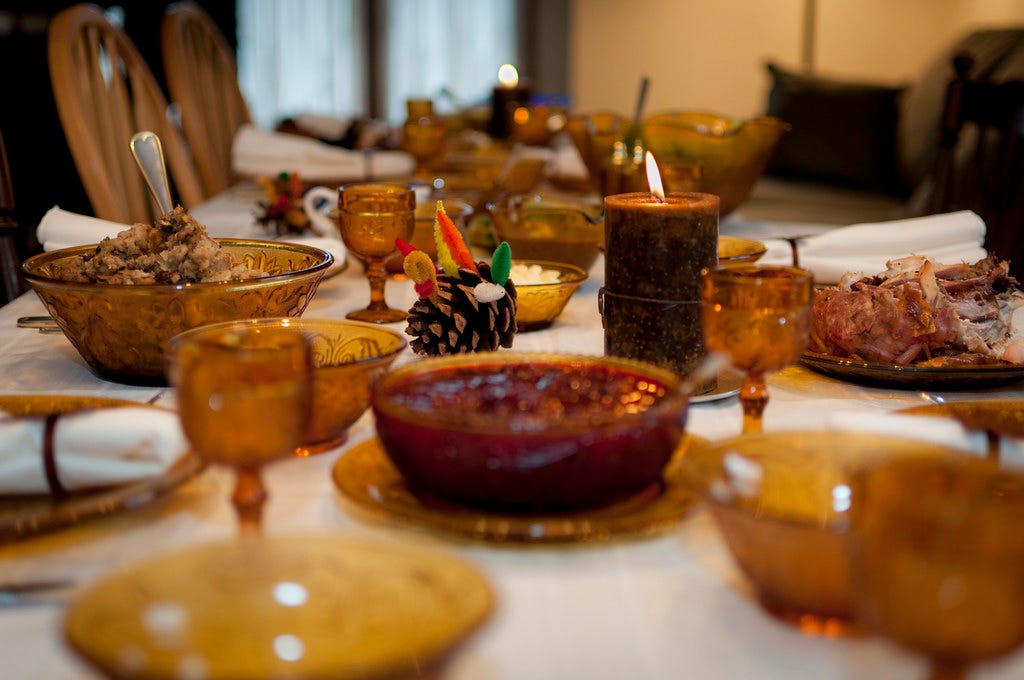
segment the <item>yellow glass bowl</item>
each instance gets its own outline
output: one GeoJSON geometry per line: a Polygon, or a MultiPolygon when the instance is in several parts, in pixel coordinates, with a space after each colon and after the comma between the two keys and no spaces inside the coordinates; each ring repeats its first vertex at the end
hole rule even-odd
{"type": "Polygon", "coordinates": [[[322,278],[334,261],[330,253],[314,247],[283,242],[234,239],[219,239],[222,246],[232,256],[232,260],[268,272],[270,276],[245,281],[167,285],[135,285],[73,282],[54,278],[53,273],[60,263],[95,251],[97,244],[67,248],[32,256],[22,264],[22,273],[67,337],[93,371],[104,379],[133,384],[166,384],[164,373],[166,343],[171,337],[191,328],[209,323],[259,317],[300,316],[315,292],[322,278]]]}
{"type": "Polygon", "coordinates": [[[284,317],[286,318],[254,319],[213,324],[204,328],[294,328],[310,339],[314,367],[312,417],[300,454],[305,455],[326,450],[342,443],[349,427],[369,408],[371,386],[390,366],[407,345],[406,337],[398,332],[378,325],[340,319],[284,317]]]}
{"type": "Polygon", "coordinates": [[[857,473],[869,464],[896,458],[958,456],[963,453],[918,440],[863,433],[819,431],[791,431],[739,436],[688,451],[683,461],[685,478],[713,516],[738,566],[750,581],[763,607],[780,618],[815,632],[829,632],[851,627],[854,619],[854,590],[852,580],[852,508],[859,500],[850,492],[857,473]]]}
{"type": "Polygon", "coordinates": [[[497,242],[508,241],[515,259],[538,260],[568,263],[587,271],[595,262],[604,244],[603,214],[594,206],[580,202],[554,200],[538,195],[508,195],[488,204],[494,236],[497,242]]]}
{"type": "Polygon", "coordinates": [[[726,266],[732,266],[740,264],[750,264],[756,262],[766,251],[765,245],[759,241],[723,235],[718,238],[718,255],[719,265],[726,266]]]}
{"type": "Polygon", "coordinates": [[[648,148],[659,162],[681,160],[699,161],[702,168],[701,191],[717,195],[721,198],[720,217],[726,216],[749,198],[755,184],[763,173],[779,139],[791,126],[775,117],[763,116],[744,121],[725,117],[714,113],[691,111],[677,111],[657,114],[644,119],[643,136],[648,148]]]}
{"type": "Polygon", "coordinates": [[[562,312],[571,297],[587,279],[587,273],[575,265],[558,262],[549,262],[542,260],[514,260],[512,264],[519,264],[527,266],[536,265],[545,270],[558,273],[558,281],[550,283],[521,283],[512,278],[516,286],[516,327],[519,332],[534,331],[549,327],[562,312]]]}

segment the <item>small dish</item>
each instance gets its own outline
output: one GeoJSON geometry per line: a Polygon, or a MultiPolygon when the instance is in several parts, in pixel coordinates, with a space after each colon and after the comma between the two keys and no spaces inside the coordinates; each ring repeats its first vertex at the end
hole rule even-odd
{"type": "Polygon", "coordinates": [[[718,255],[719,265],[726,266],[732,266],[740,264],[750,264],[756,262],[767,250],[765,245],[759,241],[724,235],[720,235],[718,239],[718,255]]]}
{"type": "Polygon", "coordinates": [[[571,297],[588,278],[587,272],[577,266],[565,263],[534,260],[515,260],[512,266],[519,265],[540,272],[547,276],[557,276],[557,280],[552,282],[534,282],[530,280],[517,280],[516,275],[512,277],[516,287],[517,301],[516,319],[518,332],[526,332],[543,329],[551,325],[561,313],[571,297]]]}
{"type": "Polygon", "coordinates": [[[572,264],[586,271],[594,264],[604,243],[603,213],[587,203],[555,200],[539,195],[507,195],[487,205],[496,242],[507,241],[511,247],[513,257],[519,259],[552,261],[572,264]]]}
{"type": "Polygon", "coordinates": [[[336,462],[332,474],[334,484],[345,500],[379,519],[391,520],[421,528],[470,539],[498,543],[585,543],[646,536],[672,527],[690,513],[697,500],[681,477],[681,463],[688,450],[707,441],[693,435],[686,435],[657,483],[619,502],[585,511],[547,514],[490,512],[455,504],[426,501],[411,492],[399,472],[388,458],[378,439],[370,439],[345,452],[336,462]]]}

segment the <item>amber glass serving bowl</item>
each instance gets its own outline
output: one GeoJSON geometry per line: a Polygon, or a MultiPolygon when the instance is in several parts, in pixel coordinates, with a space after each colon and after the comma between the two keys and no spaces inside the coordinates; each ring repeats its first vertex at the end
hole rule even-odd
{"type": "Polygon", "coordinates": [[[68,338],[94,372],[108,380],[133,384],[165,384],[165,344],[174,335],[194,327],[210,323],[249,318],[295,316],[301,315],[334,259],[330,254],[317,248],[293,243],[219,238],[222,247],[231,254],[233,261],[268,272],[270,276],[245,281],[212,283],[133,285],[74,282],[53,278],[61,262],[94,252],[97,244],[62,249],[33,256],[21,264],[24,276],[68,338]]]}
{"type": "Polygon", "coordinates": [[[320,452],[343,442],[348,429],[369,407],[370,391],[373,384],[390,366],[407,345],[405,336],[394,330],[374,324],[341,319],[284,317],[280,318],[252,319],[208,325],[203,329],[210,330],[294,328],[308,337],[311,346],[313,366],[313,393],[311,421],[300,454],[320,452]]]}
{"type": "Polygon", "coordinates": [[[558,200],[540,195],[507,195],[487,205],[496,242],[507,241],[511,247],[513,257],[519,259],[542,260],[570,263],[587,271],[594,264],[604,243],[603,214],[600,207],[582,202],[558,200]]]}
{"type": "Polygon", "coordinates": [[[677,111],[657,114],[644,119],[643,136],[648,148],[659,161],[687,160],[700,162],[702,168],[701,191],[718,195],[721,199],[720,218],[728,215],[749,197],[757,180],[761,177],[780,137],[790,128],[788,124],[776,118],[763,116],[747,120],[738,120],[707,112],[687,111],[677,111]]]}
{"type": "Polygon", "coordinates": [[[811,632],[837,632],[853,627],[855,604],[851,572],[852,527],[851,510],[858,499],[850,490],[856,475],[865,465],[887,459],[962,455],[956,451],[920,441],[863,433],[790,431],[739,436],[689,451],[683,461],[685,477],[713,516],[735,560],[752,585],[762,605],[772,613],[811,632]]]}
{"type": "Polygon", "coordinates": [[[531,272],[539,268],[546,276],[557,275],[557,281],[533,282],[533,279],[517,280],[513,277],[517,294],[517,330],[521,332],[543,329],[551,325],[561,313],[572,296],[588,278],[587,272],[577,266],[565,263],[536,260],[517,260],[512,263],[528,267],[531,272]]]}
{"type": "Polygon", "coordinates": [[[718,238],[718,260],[720,266],[733,266],[741,264],[751,264],[757,261],[766,251],[766,246],[759,241],[737,237],[723,235],[718,238]]]}
{"type": "Polygon", "coordinates": [[[552,512],[598,507],[659,484],[662,471],[683,436],[689,399],[675,374],[644,363],[610,357],[520,353],[480,353],[417,361],[385,374],[373,388],[371,403],[381,444],[412,492],[427,500],[438,500],[491,510],[552,512]]]}

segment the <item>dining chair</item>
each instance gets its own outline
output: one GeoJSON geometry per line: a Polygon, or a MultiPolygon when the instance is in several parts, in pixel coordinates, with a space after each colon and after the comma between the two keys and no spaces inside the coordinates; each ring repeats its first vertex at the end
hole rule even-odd
{"type": "Polygon", "coordinates": [[[935,213],[961,209],[971,209],[978,213],[986,223],[985,249],[1010,262],[1011,274],[1023,279],[1024,271],[1024,80],[1013,80],[998,82],[971,79],[973,60],[964,53],[953,58],[954,75],[948,86],[941,125],[938,153],[934,171],[934,186],[928,211],[935,213]]]}
{"type": "Polygon", "coordinates": [[[170,98],[180,107],[182,127],[192,151],[204,191],[209,197],[233,185],[235,179],[231,163],[231,150],[235,134],[242,125],[252,123],[248,107],[239,87],[235,56],[223,34],[207,13],[190,1],[170,5],[161,24],[161,47],[170,98]]]}
{"type": "Polygon", "coordinates": [[[19,275],[19,259],[16,252],[16,237],[18,226],[13,217],[15,206],[11,177],[2,132],[0,132],[0,305],[5,304],[25,290],[24,285],[19,275]]]}
{"type": "Polygon", "coordinates": [[[47,40],[51,82],[60,120],[77,169],[96,217],[122,223],[153,222],[159,211],[147,188],[130,150],[130,138],[137,132],[150,129],[161,139],[177,203],[191,209],[205,198],[181,133],[168,117],[168,104],[150,69],[129,37],[119,28],[110,23],[97,6],[79,3],[56,14],[50,25],[47,40]]]}

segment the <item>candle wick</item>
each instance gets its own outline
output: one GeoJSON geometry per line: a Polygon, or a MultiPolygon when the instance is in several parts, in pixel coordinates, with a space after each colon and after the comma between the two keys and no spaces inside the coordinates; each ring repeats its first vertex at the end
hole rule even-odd
{"type": "Polygon", "coordinates": [[[657,203],[662,204],[666,203],[666,198],[656,193],[652,193],[652,197],[654,198],[657,203]]]}

